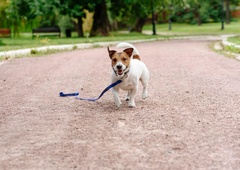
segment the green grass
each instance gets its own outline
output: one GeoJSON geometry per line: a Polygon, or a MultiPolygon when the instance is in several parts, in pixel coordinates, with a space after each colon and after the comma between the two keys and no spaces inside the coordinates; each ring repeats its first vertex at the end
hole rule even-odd
{"type": "MultiPolygon", "coordinates": [[[[221,31],[221,23],[213,23],[203,24],[200,26],[196,25],[184,24],[172,23],[172,30],[168,30],[168,24],[160,24],[156,25],[157,32],[157,36],[150,35],[152,34],[152,25],[150,24],[145,25],[143,29],[143,33],[148,33],[149,35],[137,33],[112,32],[110,36],[106,37],[92,37],[78,38],[74,32],[72,38],[47,37],[49,38],[40,37],[32,39],[31,37],[31,33],[21,33],[19,38],[4,38],[0,39],[0,52],[2,51],[17,50],[15,49],[33,48],[43,46],[56,45],[69,44],[92,43],[96,42],[117,41],[137,40],[139,39],[162,38],[166,38],[175,36],[192,35],[208,35],[231,34],[240,34],[240,22],[232,22],[231,24],[225,25],[225,29],[221,31]]],[[[236,40],[232,40],[239,42],[237,37],[236,40]]]]}
{"type": "Polygon", "coordinates": [[[226,51],[237,54],[240,54],[240,49],[232,46],[224,46],[224,51],[226,51]]]}
{"type": "MultiPolygon", "coordinates": [[[[157,33],[163,35],[211,35],[230,34],[240,34],[240,22],[236,21],[235,22],[231,22],[231,24],[224,24],[224,30],[221,30],[221,23],[206,23],[199,26],[197,25],[186,24],[172,23],[172,30],[168,30],[168,24],[160,24],[156,25],[157,33]]],[[[145,25],[143,29],[146,31],[148,30],[152,30],[152,26],[150,25],[145,25]]]]}
{"type": "Polygon", "coordinates": [[[234,43],[238,45],[240,45],[240,36],[234,36],[236,37],[232,37],[228,38],[228,41],[234,43]]]}
{"type": "Polygon", "coordinates": [[[111,35],[107,37],[91,37],[80,38],[76,37],[70,38],[48,37],[40,37],[32,39],[29,34],[25,34],[19,38],[8,38],[0,39],[0,51],[5,51],[21,49],[26,48],[33,48],[42,46],[57,45],[70,44],[91,43],[97,42],[116,41],[134,40],[143,39],[147,39],[161,37],[159,36],[154,36],[137,33],[132,33],[128,34],[124,33],[111,33],[111,35]]]}

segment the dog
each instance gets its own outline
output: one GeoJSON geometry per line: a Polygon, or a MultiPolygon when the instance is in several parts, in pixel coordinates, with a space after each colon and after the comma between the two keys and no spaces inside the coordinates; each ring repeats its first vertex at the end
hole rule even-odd
{"type": "Polygon", "coordinates": [[[135,101],[134,99],[138,89],[138,84],[139,80],[140,80],[143,86],[142,98],[144,99],[147,98],[148,94],[147,87],[148,87],[149,77],[149,71],[145,64],[141,61],[138,50],[131,44],[124,42],[117,44],[117,48],[124,48],[126,49],[122,52],[118,52],[114,50],[110,50],[108,46],[107,50],[108,49],[109,56],[111,60],[112,68],[112,82],[116,82],[117,80],[122,79],[122,83],[118,84],[117,86],[113,87],[113,91],[114,101],[117,108],[118,109],[119,109],[122,103],[119,97],[119,89],[123,90],[128,91],[126,101],[128,101],[128,105],[131,109],[132,108],[136,106],[135,101]]]}

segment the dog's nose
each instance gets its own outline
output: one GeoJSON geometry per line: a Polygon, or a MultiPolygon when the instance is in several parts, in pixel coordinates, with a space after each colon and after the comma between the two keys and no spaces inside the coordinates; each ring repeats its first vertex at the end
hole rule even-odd
{"type": "Polygon", "coordinates": [[[121,65],[117,65],[117,69],[122,69],[122,66],[121,65]]]}

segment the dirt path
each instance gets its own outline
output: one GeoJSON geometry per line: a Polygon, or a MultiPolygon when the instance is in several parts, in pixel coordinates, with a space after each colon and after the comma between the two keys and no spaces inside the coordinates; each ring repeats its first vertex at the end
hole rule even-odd
{"type": "MultiPolygon", "coordinates": [[[[58,98],[59,91],[70,92],[80,91],[81,97],[96,97],[110,82],[111,67],[106,48],[98,48],[68,52],[41,57],[16,59],[0,65],[0,169],[109,169],[236,169],[240,169],[240,62],[236,60],[227,58],[208,49],[208,42],[183,41],[167,41],[135,44],[141,54],[141,58],[149,68],[151,75],[149,90],[150,97],[145,100],[141,99],[141,90],[140,88],[136,100],[137,108],[129,109],[125,101],[121,109],[115,110],[111,92],[106,93],[99,101],[95,102],[80,101],[73,98],[58,98]]],[[[122,91],[120,96],[124,98],[126,93],[122,91]]]]}

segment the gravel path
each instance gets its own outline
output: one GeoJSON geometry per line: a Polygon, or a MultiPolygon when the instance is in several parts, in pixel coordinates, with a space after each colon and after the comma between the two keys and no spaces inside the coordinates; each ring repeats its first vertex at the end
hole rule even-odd
{"type": "MultiPolygon", "coordinates": [[[[67,52],[40,57],[15,59],[4,63],[0,65],[0,169],[6,170],[19,169],[162,169],[240,169],[240,62],[223,56],[212,51],[208,47],[209,42],[200,41],[175,40],[169,41],[142,43],[135,44],[151,73],[151,78],[149,86],[149,98],[141,100],[141,84],[136,99],[137,108],[130,109],[125,101],[119,110],[115,110],[112,93],[108,91],[98,102],[79,101],[72,97],[66,98],[57,97],[60,91],[69,92],[80,92],[81,97],[97,97],[104,88],[110,84],[111,65],[106,48],[97,48],[67,52]]],[[[124,100],[126,93],[122,91],[121,96],[124,100]]]]}

